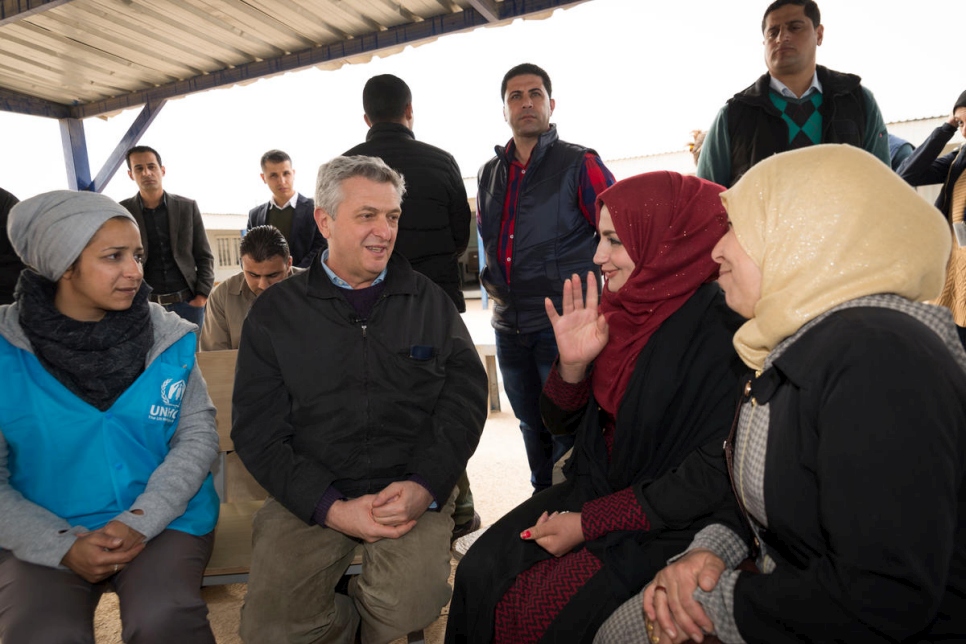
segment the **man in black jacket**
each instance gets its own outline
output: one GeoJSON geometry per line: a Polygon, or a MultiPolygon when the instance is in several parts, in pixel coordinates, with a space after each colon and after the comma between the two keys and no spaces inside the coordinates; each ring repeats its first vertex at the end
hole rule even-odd
{"type": "Polygon", "coordinates": [[[234,387],[232,440],[243,463],[271,496],[254,518],[252,566],[240,629],[245,642],[351,641],[361,620],[362,641],[390,641],[432,623],[449,599],[450,542],[456,483],[477,445],[485,422],[487,389],[486,375],[465,325],[446,294],[401,258],[392,256],[404,187],[401,176],[376,157],[335,157],[319,169],[315,217],[329,246],[308,270],[272,286],[256,299],[243,325],[234,387]],[[334,591],[360,543],[365,551],[361,574],[348,583],[348,596],[334,591]]]}
{"type": "Polygon", "coordinates": [[[776,0],[767,7],[761,25],[764,38],[765,60],[768,71],[751,86],[735,95],[719,112],[704,141],[697,167],[699,177],[730,187],[753,165],[773,154],[821,143],[842,143],[861,147],[890,166],[889,144],[885,125],[873,95],[863,86],[858,76],[839,72],[816,65],[816,49],[822,44],[824,32],[819,9],[814,0],[776,0]]]}
{"type": "Polygon", "coordinates": [[[466,249],[470,234],[471,214],[460,170],[453,156],[440,148],[416,140],[412,129],[414,122],[411,90],[403,80],[391,74],[370,77],[363,90],[364,120],[370,128],[364,142],[345,152],[345,156],[360,155],[379,157],[405,178],[406,188],[395,251],[407,259],[415,270],[425,275],[446,291],[460,312],[466,311],[458,259],[466,249]]]}

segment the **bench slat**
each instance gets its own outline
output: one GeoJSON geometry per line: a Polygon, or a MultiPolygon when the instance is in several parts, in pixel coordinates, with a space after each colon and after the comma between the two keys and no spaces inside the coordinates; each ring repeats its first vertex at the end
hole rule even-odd
{"type": "Polygon", "coordinates": [[[249,572],[252,549],[252,517],[265,501],[256,501],[241,501],[222,504],[219,519],[215,531],[215,540],[212,555],[205,572],[205,577],[223,575],[247,574],[249,572]]]}

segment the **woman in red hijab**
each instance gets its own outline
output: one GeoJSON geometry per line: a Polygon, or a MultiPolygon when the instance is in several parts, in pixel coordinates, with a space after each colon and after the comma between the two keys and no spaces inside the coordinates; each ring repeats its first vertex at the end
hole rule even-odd
{"type": "Polygon", "coordinates": [[[446,642],[591,642],[599,626],[623,600],[636,594],[671,557],[685,548],[702,523],[674,523],[678,506],[687,507],[690,520],[697,506],[713,508],[715,499],[689,497],[686,489],[673,485],[674,494],[660,496],[660,481],[647,490],[649,506],[660,509],[660,518],[646,516],[641,507],[645,485],[662,477],[668,480],[686,457],[714,460],[731,425],[742,367],[732,345],[732,336],[744,320],[728,308],[716,281],[718,269],[709,253],[727,229],[727,218],[719,196],[722,186],[672,172],[653,172],[622,180],[600,194],[597,203],[600,240],[595,258],[605,280],[599,305],[596,276],[588,275],[585,303],[579,275],[564,284],[562,313],[547,303],[560,354],[545,387],[541,403],[545,422],[554,433],[577,432],[573,454],[565,467],[566,481],[531,497],[486,531],[470,549],[458,567],[446,634],[446,642]]]}

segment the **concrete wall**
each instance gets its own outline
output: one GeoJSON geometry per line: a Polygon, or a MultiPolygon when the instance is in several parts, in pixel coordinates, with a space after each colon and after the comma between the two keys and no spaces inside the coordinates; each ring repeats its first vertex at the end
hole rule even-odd
{"type": "Polygon", "coordinates": [[[214,265],[215,279],[216,284],[239,272],[240,268],[239,246],[243,232],[247,226],[247,215],[221,214],[202,214],[210,247],[215,259],[214,265]]]}

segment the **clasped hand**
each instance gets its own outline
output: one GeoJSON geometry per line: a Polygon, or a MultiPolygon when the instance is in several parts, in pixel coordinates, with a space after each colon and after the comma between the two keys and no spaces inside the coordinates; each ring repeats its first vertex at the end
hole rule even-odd
{"type": "Polygon", "coordinates": [[[692,596],[697,587],[710,592],[716,585],[726,566],[722,560],[709,550],[697,549],[688,553],[659,572],[645,590],[643,596],[643,609],[654,628],[650,640],[665,642],[670,641],[676,644],[692,639],[696,642],[702,642],[706,634],[714,633],[714,625],[701,606],[692,596]]]}
{"type": "Polygon", "coordinates": [[[420,484],[410,481],[399,481],[392,483],[377,494],[366,495],[345,501],[338,501],[331,506],[325,521],[327,526],[349,536],[355,537],[371,543],[387,538],[395,539],[403,536],[415,527],[417,520],[428,508],[433,499],[429,491],[420,484]]]}
{"type": "Polygon", "coordinates": [[[63,559],[61,563],[90,583],[97,583],[116,573],[132,561],[146,547],[144,535],[115,519],[101,529],[79,535],[63,559]]]}
{"type": "Polygon", "coordinates": [[[587,284],[586,303],[583,297],[580,277],[576,274],[564,282],[562,293],[562,312],[558,314],[549,298],[545,298],[545,308],[553,328],[558,349],[558,372],[564,381],[574,383],[581,381],[586,375],[587,366],[600,354],[608,340],[608,326],[604,316],[598,312],[598,301],[597,278],[593,273],[588,273],[586,280],[587,284]]]}

